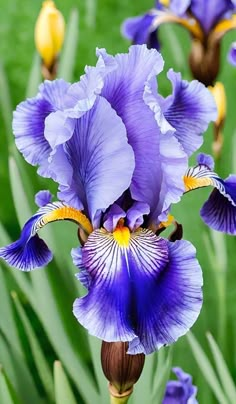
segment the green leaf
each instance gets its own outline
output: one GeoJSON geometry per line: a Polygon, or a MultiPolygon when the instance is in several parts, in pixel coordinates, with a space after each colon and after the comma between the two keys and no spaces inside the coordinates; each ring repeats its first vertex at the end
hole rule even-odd
{"type": "Polygon", "coordinates": [[[74,395],[67,377],[64,371],[60,361],[55,361],[54,364],[54,374],[55,394],[55,400],[56,404],[76,404],[76,401],[74,395]]]}
{"type": "Polygon", "coordinates": [[[90,29],[95,28],[96,22],[96,14],[97,4],[97,0],[87,0],[86,3],[86,18],[85,16],[87,26],[90,28],[90,29]]]}
{"type": "Polygon", "coordinates": [[[41,71],[41,60],[39,54],[36,52],[35,52],[33,60],[29,77],[27,85],[26,96],[26,98],[33,97],[37,94],[39,84],[40,84],[42,80],[41,71]]]}
{"type": "Polygon", "coordinates": [[[12,119],[12,104],[9,86],[8,84],[8,80],[3,66],[1,62],[0,63],[0,103],[1,111],[6,129],[8,138],[9,144],[13,143],[13,137],[11,136],[12,132],[12,125],[11,127],[12,119]]]}
{"type": "Polygon", "coordinates": [[[4,273],[2,265],[0,265],[0,294],[1,298],[0,313],[1,322],[0,323],[0,329],[4,334],[8,336],[9,340],[11,340],[14,345],[15,349],[22,355],[22,350],[16,323],[11,300],[9,291],[8,290],[8,286],[6,280],[6,273],[4,273]]]}
{"type": "Polygon", "coordinates": [[[226,395],[228,398],[230,403],[236,403],[236,387],[228,369],[226,363],[222,354],[216,342],[213,337],[210,333],[207,333],[207,337],[216,366],[219,377],[224,390],[226,395]]]}
{"type": "Polygon", "coordinates": [[[207,356],[194,336],[190,331],[186,336],[191,348],[196,361],[201,371],[204,376],[207,383],[208,383],[216,397],[219,403],[224,404],[228,404],[228,401],[222,389],[218,379],[212,366],[207,356]]]}
{"type": "Polygon", "coordinates": [[[168,350],[166,349],[168,348],[162,348],[158,353],[158,359],[160,354],[161,358],[160,359],[160,364],[158,360],[158,365],[156,371],[154,379],[153,384],[152,402],[157,404],[162,402],[166,387],[166,384],[169,379],[170,374],[172,365],[173,350],[173,346],[169,348],[168,352],[163,352],[168,350]],[[163,357],[165,354],[165,360],[163,357]]]}
{"type": "Polygon", "coordinates": [[[76,59],[76,53],[78,41],[79,25],[79,15],[77,9],[72,9],[67,27],[65,41],[59,60],[58,77],[70,82],[73,78],[73,73],[75,65],[76,59]]]}
{"type": "Polygon", "coordinates": [[[0,366],[0,398],[2,403],[5,404],[19,404],[20,400],[19,397],[17,398],[16,394],[7,377],[1,365],[0,366]]]}
{"type": "Polygon", "coordinates": [[[38,392],[34,381],[24,357],[15,349],[14,345],[14,341],[8,340],[8,336],[1,333],[0,336],[0,360],[2,365],[4,369],[7,369],[7,374],[11,383],[18,395],[21,399],[23,403],[28,403],[41,404],[41,399],[38,392]]]}
{"type": "Polygon", "coordinates": [[[35,334],[34,330],[31,325],[18,298],[17,294],[13,291],[12,295],[17,311],[25,330],[29,343],[34,361],[40,377],[44,388],[51,400],[53,400],[54,396],[54,391],[53,380],[51,372],[46,359],[39,343],[35,334]]]}
{"type": "Polygon", "coordinates": [[[9,168],[11,187],[13,196],[14,204],[16,210],[18,221],[19,222],[22,227],[26,221],[32,216],[32,211],[26,194],[24,190],[24,188],[19,170],[14,157],[10,157],[9,160],[9,168]]]}

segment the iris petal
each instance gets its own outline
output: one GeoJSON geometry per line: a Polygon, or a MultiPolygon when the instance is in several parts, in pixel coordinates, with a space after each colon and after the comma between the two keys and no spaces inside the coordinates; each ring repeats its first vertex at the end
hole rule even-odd
{"type": "Polygon", "coordinates": [[[217,109],[212,95],[208,89],[201,83],[195,80],[190,83],[182,79],[180,73],[175,73],[171,68],[168,73],[168,78],[171,80],[173,88],[173,94],[166,98],[163,102],[164,115],[167,120],[176,130],[175,135],[183,147],[185,151],[189,156],[200,147],[203,141],[202,135],[208,127],[209,123],[217,118],[217,109]]]}
{"type": "Polygon", "coordinates": [[[75,301],[73,311],[79,322],[92,334],[106,341],[130,341],[129,353],[134,354],[138,352],[150,353],[165,344],[172,343],[182,335],[192,326],[200,311],[202,300],[201,286],[202,282],[201,270],[195,258],[195,251],[189,242],[181,241],[169,244],[166,240],[157,237],[149,230],[140,229],[128,238],[126,230],[122,239],[122,231],[116,238],[115,233],[108,233],[104,230],[95,230],[89,237],[82,250],[82,262],[90,277],[90,283],[87,295],[75,301]]]}
{"type": "Polygon", "coordinates": [[[39,86],[39,91],[38,95],[19,104],[13,115],[13,130],[17,147],[23,155],[27,162],[33,165],[40,165],[39,170],[40,175],[45,176],[50,176],[50,172],[48,172],[47,162],[51,149],[50,145],[44,135],[45,123],[46,118],[54,111],[63,107],[66,100],[66,92],[70,85],[61,79],[52,82],[46,81],[39,86]]]}
{"type": "Polygon", "coordinates": [[[156,36],[157,32],[153,23],[156,17],[156,13],[148,13],[144,15],[126,19],[123,24],[121,28],[122,33],[124,37],[128,38],[130,40],[135,44],[146,44],[150,48],[154,48],[159,50],[160,46],[156,36]]]}
{"type": "Polygon", "coordinates": [[[29,271],[33,269],[47,265],[52,260],[52,254],[43,240],[39,238],[37,232],[48,223],[60,220],[70,220],[78,224],[89,234],[92,230],[91,224],[88,219],[80,212],[68,206],[61,202],[54,202],[56,203],[51,203],[39,209],[38,212],[27,221],[22,230],[19,240],[7,246],[0,249],[0,257],[2,258],[11,265],[23,271],[29,271]]]}
{"type": "Polygon", "coordinates": [[[207,33],[222,19],[227,16],[228,12],[232,13],[235,8],[235,3],[231,0],[216,0],[212,1],[198,0],[191,0],[191,11],[194,16],[199,22],[206,33],[207,33]]]}
{"type": "Polygon", "coordinates": [[[53,110],[53,106],[39,95],[33,99],[29,99],[19,104],[13,114],[13,131],[15,138],[16,146],[23,155],[27,162],[33,165],[41,165],[48,157],[51,150],[50,146],[44,136],[44,122],[46,118],[53,110]]]}
{"type": "Polygon", "coordinates": [[[207,225],[215,230],[227,233],[232,235],[236,235],[236,175],[231,175],[221,183],[221,187],[219,189],[215,189],[211,194],[208,200],[204,204],[200,212],[202,218],[207,225]]]}
{"type": "Polygon", "coordinates": [[[56,180],[60,185],[60,199],[80,209],[85,209],[89,216],[93,221],[97,211],[106,209],[121,196],[124,191],[129,187],[134,169],[134,156],[133,151],[127,140],[126,129],[120,118],[104,98],[99,96],[93,108],[76,121],[75,131],[71,139],[63,146],[67,162],[63,162],[63,171],[60,167],[60,159],[58,159],[58,164],[54,163],[57,156],[57,152],[52,158],[53,169],[56,180]],[[68,172],[67,182],[65,180],[68,172]]]}
{"type": "Polygon", "coordinates": [[[101,94],[106,98],[122,119],[126,127],[128,140],[134,151],[135,155],[135,168],[130,189],[133,199],[142,202],[148,203],[153,210],[159,197],[160,187],[159,175],[161,171],[159,157],[160,130],[154,116],[153,112],[144,100],[145,84],[150,81],[150,87],[152,91],[156,91],[156,75],[163,69],[163,61],[161,55],[153,49],[149,51],[145,45],[138,45],[129,47],[129,54],[120,54],[114,57],[110,56],[104,51],[98,52],[103,59],[106,65],[115,60],[118,68],[106,76],[104,87],[101,94]]]}
{"type": "Polygon", "coordinates": [[[213,165],[213,161],[210,156],[202,154],[198,159],[199,161],[204,162],[204,164],[200,164],[194,167],[189,168],[184,177],[186,192],[199,188],[211,185],[215,188],[201,209],[200,213],[202,218],[207,225],[213,229],[234,235],[236,234],[236,175],[231,175],[223,181],[215,172],[208,167],[213,165]]]}
{"type": "Polygon", "coordinates": [[[35,196],[35,203],[40,207],[42,207],[46,205],[52,201],[52,195],[50,191],[48,190],[41,190],[43,191],[39,191],[35,196]]]}

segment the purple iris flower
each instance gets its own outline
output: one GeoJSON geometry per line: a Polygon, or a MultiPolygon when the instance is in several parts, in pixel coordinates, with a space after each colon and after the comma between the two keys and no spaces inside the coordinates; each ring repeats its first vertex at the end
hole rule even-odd
{"type": "Polygon", "coordinates": [[[188,374],[184,372],[180,367],[176,367],[171,370],[175,373],[176,377],[177,375],[178,380],[172,380],[167,382],[164,398],[161,404],[198,404],[198,401],[196,399],[197,387],[192,384],[192,377],[188,374]]]}
{"type": "Polygon", "coordinates": [[[203,0],[173,0],[167,1],[161,0],[155,3],[155,7],[147,12],[143,15],[126,19],[122,26],[122,34],[134,43],[146,43],[149,47],[160,48],[160,45],[157,36],[158,29],[161,24],[171,22],[179,24],[186,28],[190,33],[193,39],[192,48],[190,55],[190,67],[194,77],[207,85],[212,85],[218,74],[220,62],[220,41],[224,34],[230,30],[236,28],[236,4],[235,0],[213,0],[209,1],[203,0]]]}
{"type": "MultiPolygon", "coordinates": [[[[211,196],[207,204],[211,206],[211,198],[218,198],[217,204],[221,206],[218,229],[231,233],[235,230],[235,182],[231,180],[222,181],[213,171],[213,163],[211,157],[200,154],[197,167],[188,168],[188,157],[199,148],[203,140],[202,134],[206,129],[210,121],[216,119],[216,108],[211,93],[199,82],[182,80],[181,75],[170,70],[168,74],[174,91],[166,99],[158,93],[156,76],[163,70],[163,59],[155,49],[149,50],[145,45],[130,46],[128,54],[109,55],[104,49],[97,50],[98,61],[95,67],[87,67],[79,82],[71,85],[60,79],[40,85],[37,96],[20,103],[14,113],[13,130],[17,147],[29,163],[38,166],[39,175],[51,178],[58,183],[58,202],[51,202],[51,196],[46,190],[37,194],[36,201],[41,208],[25,223],[18,241],[0,249],[0,256],[13,266],[25,272],[46,265],[52,258],[52,254],[45,242],[38,236],[38,231],[45,225],[56,220],[70,220],[77,224],[82,245],[72,250],[72,258],[79,271],[77,277],[88,290],[87,294],[75,301],[73,311],[79,322],[92,334],[108,342],[129,341],[129,353],[150,353],[164,345],[172,343],[185,334],[197,319],[202,305],[202,273],[196,257],[196,251],[189,241],[182,240],[170,241],[158,235],[167,225],[172,204],[178,202],[184,193],[203,186],[211,185],[216,188],[217,196],[211,196]]],[[[217,220],[213,211],[205,218],[204,210],[211,210],[205,205],[203,209],[203,219],[214,228],[217,220]]]]}
{"type": "Polygon", "coordinates": [[[233,42],[228,53],[228,61],[234,66],[236,66],[236,42],[233,42]]]}

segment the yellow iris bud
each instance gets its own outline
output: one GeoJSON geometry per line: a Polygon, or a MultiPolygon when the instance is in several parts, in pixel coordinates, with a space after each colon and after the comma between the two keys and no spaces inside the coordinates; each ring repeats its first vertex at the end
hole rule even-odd
{"type": "Polygon", "coordinates": [[[220,125],[222,121],[224,121],[226,114],[226,98],[224,86],[221,82],[215,82],[217,83],[213,86],[215,87],[209,87],[209,89],[213,95],[216,103],[218,113],[217,120],[214,122],[218,125],[220,125]]]}
{"type": "Polygon", "coordinates": [[[221,82],[216,82],[216,84],[212,87],[208,87],[212,94],[215,100],[217,108],[218,114],[216,121],[214,123],[214,134],[213,153],[217,159],[220,155],[223,143],[223,134],[222,132],[226,115],[226,98],[224,86],[221,82]]]}
{"type": "Polygon", "coordinates": [[[64,40],[65,24],[63,16],[60,12],[55,6],[53,1],[48,0],[43,2],[42,8],[38,17],[35,28],[35,41],[36,47],[42,59],[45,66],[49,69],[52,67],[56,60],[58,54],[61,49],[64,40]]]}

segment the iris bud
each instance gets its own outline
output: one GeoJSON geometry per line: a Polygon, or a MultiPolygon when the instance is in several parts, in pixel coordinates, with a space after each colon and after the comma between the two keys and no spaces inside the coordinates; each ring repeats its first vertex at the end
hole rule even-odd
{"type": "Polygon", "coordinates": [[[142,372],[144,364],[145,358],[144,354],[131,355],[126,353],[128,346],[128,342],[106,342],[102,341],[101,358],[102,367],[104,374],[109,381],[109,388],[111,396],[122,399],[122,398],[127,397],[131,394],[133,389],[133,385],[137,382],[142,372]]]}
{"type": "Polygon", "coordinates": [[[207,86],[212,85],[214,82],[218,74],[220,66],[220,46],[219,42],[215,41],[208,41],[205,43],[203,43],[197,39],[192,40],[192,47],[189,59],[190,68],[194,78],[198,80],[207,86]]]}
{"type": "Polygon", "coordinates": [[[216,82],[216,84],[212,87],[208,87],[211,92],[213,96],[216,103],[217,109],[217,113],[218,113],[216,121],[214,123],[214,135],[213,152],[215,156],[215,157],[219,157],[222,148],[223,142],[223,136],[222,132],[225,120],[226,114],[226,98],[224,86],[221,82],[216,82]]]}
{"type": "Polygon", "coordinates": [[[53,1],[49,0],[43,2],[42,8],[39,14],[35,27],[35,41],[36,47],[43,61],[43,65],[50,71],[52,71],[54,66],[57,59],[57,56],[61,49],[64,40],[65,24],[63,16],[60,12],[55,6],[53,1]]]}

